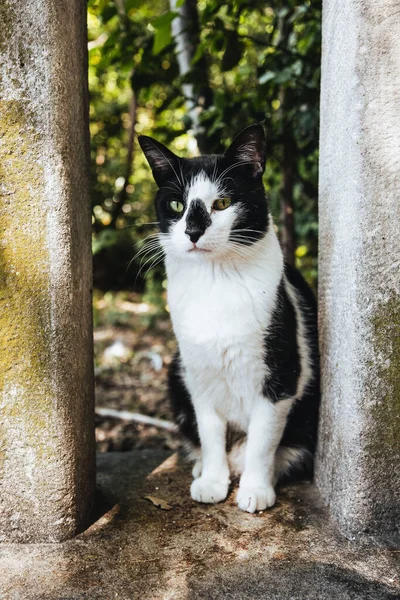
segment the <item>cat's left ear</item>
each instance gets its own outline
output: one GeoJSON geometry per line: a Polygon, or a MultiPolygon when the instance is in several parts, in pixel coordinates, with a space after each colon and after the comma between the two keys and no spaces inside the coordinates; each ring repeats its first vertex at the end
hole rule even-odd
{"type": "Polygon", "coordinates": [[[140,145],[152,170],[154,178],[158,186],[160,187],[167,181],[179,176],[176,175],[179,171],[179,164],[180,158],[177,156],[161,143],[154,139],[148,136],[140,135],[138,139],[140,145]]]}
{"type": "Polygon", "coordinates": [[[247,164],[252,166],[253,177],[263,173],[265,168],[265,133],[262,124],[255,124],[246,128],[239,133],[225,153],[225,157],[234,163],[242,163],[243,165],[247,164]]]}

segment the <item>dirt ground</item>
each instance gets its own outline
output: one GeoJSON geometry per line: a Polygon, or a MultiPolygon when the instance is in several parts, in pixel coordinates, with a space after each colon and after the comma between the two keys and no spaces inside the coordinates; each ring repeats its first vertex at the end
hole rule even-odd
{"type": "MultiPolygon", "coordinates": [[[[167,397],[167,369],[176,347],[168,312],[144,302],[139,295],[127,292],[95,294],[94,305],[95,322],[94,339],[96,395],[96,407],[135,412],[162,419],[172,420],[167,397]]],[[[96,434],[97,450],[101,452],[124,451],[147,448],[178,449],[180,441],[177,435],[157,427],[96,415],[96,434]]]]}

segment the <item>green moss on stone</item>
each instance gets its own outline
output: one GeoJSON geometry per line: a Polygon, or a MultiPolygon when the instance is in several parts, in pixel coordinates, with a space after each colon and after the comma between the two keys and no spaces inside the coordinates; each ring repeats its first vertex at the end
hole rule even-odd
{"type": "Polygon", "coordinates": [[[13,32],[13,26],[15,18],[14,12],[11,6],[7,0],[3,0],[5,1],[0,2],[0,20],[1,24],[0,43],[0,52],[2,53],[8,44],[13,32]]]}
{"type": "Polygon", "coordinates": [[[50,364],[51,359],[50,344],[51,329],[50,324],[49,257],[46,235],[46,214],[44,198],[44,178],[40,160],[38,137],[30,120],[28,108],[22,101],[0,101],[0,108],[0,230],[0,340],[0,401],[3,424],[0,434],[0,469],[7,455],[9,440],[5,435],[5,428],[13,426],[27,446],[32,447],[38,460],[54,450],[47,447],[47,440],[40,433],[49,429],[49,411],[52,406],[53,398],[50,364]]]}
{"type": "Polygon", "coordinates": [[[394,456],[396,452],[400,453],[400,297],[394,293],[388,302],[381,305],[374,315],[371,321],[372,327],[374,354],[376,358],[373,364],[369,365],[372,375],[371,385],[375,389],[371,391],[376,401],[372,408],[372,413],[374,434],[370,444],[378,452],[384,452],[389,456],[394,456]]]}

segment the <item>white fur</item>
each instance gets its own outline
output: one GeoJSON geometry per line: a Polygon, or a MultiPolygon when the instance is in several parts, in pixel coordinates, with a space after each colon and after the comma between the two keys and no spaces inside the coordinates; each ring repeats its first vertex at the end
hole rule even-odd
{"type": "Polygon", "coordinates": [[[202,171],[194,177],[187,186],[186,195],[186,199],[188,203],[196,199],[201,199],[209,210],[211,210],[211,206],[214,200],[219,197],[223,191],[223,187],[219,185],[217,180],[212,180],[202,171]]]}
{"type": "MultiPolygon", "coordinates": [[[[182,375],[193,400],[201,443],[201,456],[197,457],[191,491],[192,498],[201,502],[217,502],[225,499],[228,491],[230,472],[225,446],[227,424],[231,423],[248,433],[248,439],[244,451],[244,466],[237,500],[240,508],[250,513],[274,505],[275,455],[293,399],[284,400],[274,404],[262,395],[262,386],[266,373],[263,351],[263,340],[274,310],[277,291],[283,272],[283,256],[271,222],[267,235],[250,246],[243,246],[237,253],[227,241],[236,215],[234,206],[212,215],[213,222],[196,245],[211,252],[189,252],[193,245],[185,234],[185,215],[173,228],[169,240],[165,242],[168,283],[168,300],[175,333],[178,339],[182,363],[182,375]]],[[[222,192],[217,184],[201,174],[191,182],[187,192],[188,207],[194,198],[203,200],[210,212],[213,200],[222,192]]]]}

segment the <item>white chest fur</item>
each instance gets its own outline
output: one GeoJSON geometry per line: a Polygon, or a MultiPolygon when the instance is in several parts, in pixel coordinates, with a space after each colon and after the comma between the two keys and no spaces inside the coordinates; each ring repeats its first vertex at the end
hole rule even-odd
{"type": "Polygon", "coordinates": [[[262,384],[266,371],[263,340],[275,305],[276,293],[282,275],[283,265],[281,252],[274,232],[270,231],[264,239],[254,244],[246,259],[233,262],[213,263],[200,255],[198,263],[181,261],[175,263],[167,257],[168,298],[174,330],[179,344],[185,380],[194,401],[212,405],[224,418],[246,430],[254,401],[260,396],[262,384]]]}

